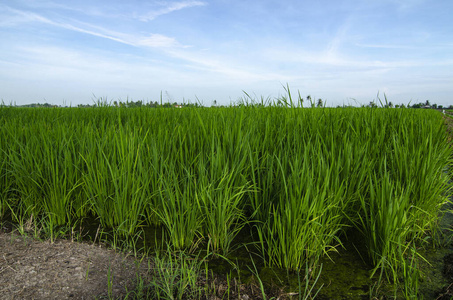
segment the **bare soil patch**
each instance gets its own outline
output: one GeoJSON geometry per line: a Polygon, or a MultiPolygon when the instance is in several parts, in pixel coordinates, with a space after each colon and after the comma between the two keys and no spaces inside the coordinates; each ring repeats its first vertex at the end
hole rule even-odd
{"type": "Polygon", "coordinates": [[[82,299],[107,298],[109,294],[115,298],[120,298],[133,288],[137,272],[146,273],[146,266],[140,266],[135,262],[134,258],[97,245],[66,240],[59,240],[53,243],[46,241],[40,241],[18,235],[14,233],[5,233],[0,231],[0,299],[82,299]]]}

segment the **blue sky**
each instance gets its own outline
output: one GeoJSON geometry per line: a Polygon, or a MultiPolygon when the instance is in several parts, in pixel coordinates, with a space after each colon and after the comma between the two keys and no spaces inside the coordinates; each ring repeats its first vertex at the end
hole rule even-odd
{"type": "Polygon", "coordinates": [[[159,101],[161,91],[165,102],[200,101],[209,106],[215,99],[218,104],[228,104],[243,96],[243,90],[252,95],[275,98],[285,93],[283,85],[289,84],[292,92],[325,100],[328,105],[355,104],[366,104],[384,94],[394,103],[417,103],[428,99],[433,103],[448,105],[453,103],[453,0],[368,0],[270,1],[266,0],[160,1],[84,1],[49,1],[18,0],[0,1],[0,98],[6,103],[20,104],[45,102],[61,105],[91,104],[95,96],[110,100],[132,100],[159,101]]]}

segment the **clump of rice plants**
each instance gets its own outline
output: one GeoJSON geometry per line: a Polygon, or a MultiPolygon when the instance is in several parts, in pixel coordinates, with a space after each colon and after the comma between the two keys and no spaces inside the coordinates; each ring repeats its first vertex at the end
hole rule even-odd
{"type": "Polygon", "coordinates": [[[166,228],[172,246],[176,249],[182,249],[189,248],[196,245],[200,238],[200,234],[203,218],[195,203],[196,195],[195,186],[191,184],[192,182],[190,175],[184,178],[178,179],[178,178],[171,163],[168,169],[164,168],[166,176],[161,176],[159,194],[161,200],[160,209],[153,212],[158,216],[160,221],[166,228]]]}
{"type": "Polygon", "coordinates": [[[0,220],[3,218],[7,210],[8,204],[10,201],[9,199],[11,196],[12,181],[10,177],[10,173],[7,167],[7,157],[2,146],[2,149],[0,155],[0,220]]]}
{"type": "Polygon", "coordinates": [[[132,235],[143,220],[143,214],[147,201],[147,188],[149,184],[149,166],[144,163],[141,151],[147,137],[147,133],[141,134],[139,130],[130,130],[121,128],[116,131],[104,132],[102,136],[92,137],[93,146],[92,151],[87,152],[82,155],[85,164],[86,174],[84,174],[84,188],[90,200],[91,206],[103,226],[113,228],[121,235],[132,235]]]}
{"type": "Polygon", "coordinates": [[[208,250],[215,253],[222,252],[225,256],[229,251],[233,240],[240,230],[244,227],[247,222],[243,210],[244,197],[246,193],[247,185],[240,187],[235,187],[233,184],[234,172],[230,172],[211,183],[197,183],[197,186],[200,188],[196,194],[197,204],[200,210],[200,215],[203,216],[202,233],[208,241],[208,250]]]}
{"type": "Polygon", "coordinates": [[[303,159],[295,157],[288,162],[288,157],[284,157],[289,165],[290,174],[284,174],[282,163],[276,158],[282,176],[278,177],[283,183],[283,188],[277,203],[270,208],[269,219],[258,231],[260,236],[262,249],[265,249],[270,265],[297,270],[308,261],[315,264],[321,255],[334,248],[338,233],[344,225],[342,214],[342,202],[344,194],[344,190],[340,182],[334,182],[336,176],[332,171],[332,166],[325,165],[321,161],[311,160],[307,150],[303,159]],[[321,164],[313,166],[313,161],[321,164]]]}

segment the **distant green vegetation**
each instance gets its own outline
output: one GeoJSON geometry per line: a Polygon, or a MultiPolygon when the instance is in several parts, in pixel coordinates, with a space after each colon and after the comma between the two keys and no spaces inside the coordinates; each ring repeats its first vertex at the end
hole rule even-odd
{"type": "MultiPolygon", "coordinates": [[[[80,108],[101,107],[110,106],[128,108],[148,107],[151,108],[169,108],[198,107],[207,106],[198,100],[193,103],[189,101],[177,102],[166,92],[166,99],[164,102],[162,93],[159,101],[151,101],[126,99],[126,101],[118,100],[109,100],[105,98],[94,99],[92,104],[79,104],[76,106],[80,108]]],[[[292,98],[288,84],[284,89],[289,95],[274,99],[268,97],[266,98],[262,97],[258,100],[244,91],[244,97],[226,107],[247,105],[260,106],[282,106],[315,107],[327,107],[326,101],[320,98],[316,100],[310,94],[304,98],[298,92],[296,103],[292,103],[292,98]]],[[[387,97],[384,93],[384,99],[381,99],[378,93],[376,100],[372,100],[367,105],[356,102],[356,105],[337,105],[336,108],[357,107],[368,107],[375,108],[379,107],[386,108],[408,108],[441,109],[453,109],[453,105],[445,106],[432,103],[428,100],[419,103],[399,104],[395,104],[387,99],[387,97]]],[[[17,107],[50,108],[60,107],[60,106],[47,103],[42,104],[40,103],[35,103],[23,105],[17,107]]],[[[215,99],[209,106],[218,107],[225,107],[225,105],[219,105],[215,99]]],[[[10,103],[9,106],[18,106],[16,104],[10,103]]],[[[1,101],[3,106],[8,105],[1,101]]]]}
{"type": "Polygon", "coordinates": [[[301,108],[284,99],[280,105],[244,105],[233,107],[185,107],[181,109],[110,106],[83,108],[20,108],[8,106],[0,107],[0,219],[10,217],[21,230],[29,222],[33,222],[52,238],[66,232],[83,218],[95,217],[103,227],[112,229],[116,238],[127,240],[141,234],[140,227],[145,225],[162,226],[172,249],[193,249],[205,247],[214,253],[227,256],[238,233],[245,225],[254,228],[249,240],[254,241],[267,266],[303,271],[307,264],[316,268],[321,257],[336,249],[349,232],[360,232],[365,252],[361,254],[377,272],[402,286],[401,290],[408,298],[417,294],[417,283],[420,277],[417,265],[417,248],[435,234],[440,208],[446,202],[449,190],[447,169],[450,163],[451,152],[443,125],[442,115],[438,111],[376,108],[301,108]]]}

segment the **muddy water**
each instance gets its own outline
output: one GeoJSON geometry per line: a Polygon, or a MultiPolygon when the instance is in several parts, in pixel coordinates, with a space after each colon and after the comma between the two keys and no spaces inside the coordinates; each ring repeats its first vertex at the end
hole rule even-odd
{"type": "MultiPolygon", "coordinates": [[[[384,295],[391,299],[394,295],[394,286],[384,282],[379,283],[379,273],[371,278],[372,267],[360,253],[366,253],[365,249],[357,248],[360,243],[360,235],[349,232],[348,237],[342,239],[344,244],[342,248],[338,248],[336,252],[331,252],[329,257],[324,257],[321,261],[322,266],[321,274],[313,291],[320,289],[317,299],[371,299],[380,297],[384,295]]],[[[209,268],[214,272],[220,274],[227,274],[238,279],[245,283],[256,282],[258,275],[268,289],[283,291],[281,293],[298,292],[300,284],[303,292],[305,285],[303,278],[304,274],[289,273],[285,270],[265,267],[256,247],[251,243],[250,228],[245,228],[238,236],[236,240],[236,249],[229,254],[228,258],[234,265],[222,259],[209,257],[209,268]],[[248,247],[242,247],[245,243],[248,247]]],[[[443,288],[450,284],[451,278],[446,278],[443,273],[445,268],[444,259],[447,255],[453,254],[452,242],[453,236],[450,231],[453,223],[453,213],[443,215],[440,225],[444,248],[420,250],[420,254],[425,258],[427,262],[420,262],[420,270],[423,278],[419,284],[419,294],[425,299],[436,299],[443,288]]],[[[163,227],[144,227],[144,239],[138,239],[136,245],[137,249],[152,250],[165,247],[165,235],[163,227]]],[[[93,239],[97,227],[93,225],[91,229],[91,239],[93,239]]],[[[318,270],[313,270],[310,285],[313,283],[318,270]]],[[[198,257],[203,257],[207,254],[201,250],[198,257]]],[[[203,244],[199,248],[204,249],[203,244]]],[[[453,275],[453,263],[451,266],[453,275]]]]}
{"type": "MultiPolygon", "coordinates": [[[[321,275],[313,291],[320,289],[317,299],[370,299],[384,295],[393,299],[395,287],[390,284],[383,282],[379,283],[379,273],[371,278],[372,267],[360,253],[365,253],[365,249],[358,249],[355,242],[361,237],[351,233],[348,239],[344,239],[344,247],[326,257],[321,260],[322,266],[321,275]]],[[[238,237],[237,244],[249,243],[248,248],[240,247],[229,254],[228,258],[234,265],[218,258],[209,260],[209,268],[214,272],[220,274],[226,274],[239,279],[245,283],[256,282],[256,273],[268,289],[285,291],[281,293],[298,292],[300,283],[303,291],[305,284],[303,278],[304,274],[289,273],[285,270],[265,267],[256,247],[250,244],[250,232],[244,231],[238,237]]],[[[448,285],[449,281],[443,274],[445,256],[453,253],[451,246],[438,249],[430,249],[419,252],[428,261],[420,263],[420,269],[422,273],[422,279],[419,285],[419,294],[425,299],[436,299],[442,289],[448,285]]],[[[162,228],[147,228],[146,233],[147,247],[155,248],[157,243],[161,247],[163,233],[162,228]]],[[[453,224],[453,215],[444,216],[442,225],[444,229],[453,224]]],[[[449,236],[445,236],[445,245],[451,245],[449,236]]],[[[317,270],[314,270],[310,283],[312,284],[317,270]]],[[[201,252],[198,257],[204,257],[205,253],[201,252]]]]}
{"type": "Polygon", "coordinates": [[[421,267],[424,275],[424,279],[420,284],[420,291],[425,299],[437,299],[440,290],[453,283],[452,277],[448,278],[445,273],[446,269],[450,269],[453,268],[453,260],[448,261],[448,257],[453,256],[453,231],[452,233],[453,225],[453,205],[449,202],[445,207],[446,213],[442,216],[441,216],[439,236],[440,241],[443,247],[436,249],[427,249],[419,253],[429,262],[424,264],[421,267]]]}
{"type": "MultiPolygon", "coordinates": [[[[366,299],[386,295],[391,298],[394,294],[394,286],[384,282],[380,284],[378,274],[370,278],[372,268],[360,254],[365,249],[357,249],[352,240],[346,240],[343,248],[339,248],[337,253],[331,253],[330,258],[326,257],[321,260],[322,266],[321,275],[314,290],[321,289],[317,299],[366,299]]],[[[298,278],[297,273],[289,273],[285,270],[266,268],[256,249],[252,244],[246,248],[241,247],[229,254],[228,259],[235,264],[234,266],[223,259],[210,259],[209,268],[213,271],[220,274],[229,274],[233,277],[239,278],[242,282],[256,281],[256,272],[266,286],[272,289],[282,289],[288,292],[299,291],[299,280],[303,278],[303,273],[298,278]]],[[[453,249],[449,247],[424,250],[419,253],[429,262],[420,264],[420,269],[422,273],[422,279],[419,285],[420,294],[425,299],[436,299],[442,289],[451,282],[443,275],[445,256],[453,253],[453,249]]],[[[162,228],[147,229],[147,240],[151,242],[147,245],[154,247],[156,243],[162,245],[162,228]]],[[[302,279],[301,283],[303,288],[305,284],[302,279]]],[[[450,217],[452,222],[453,225],[453,217],[450,217]]],[[[204,256],[203,252],[200,257],[204,256]]]]}

